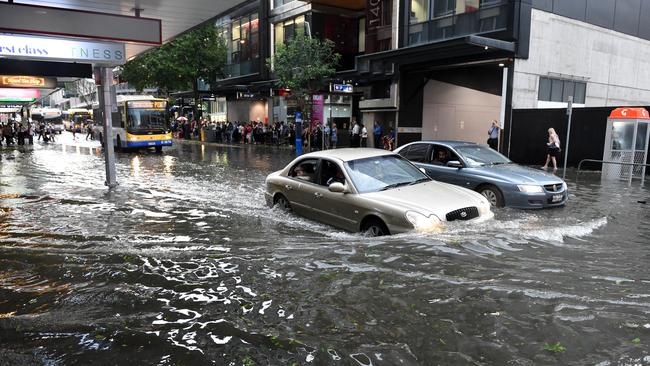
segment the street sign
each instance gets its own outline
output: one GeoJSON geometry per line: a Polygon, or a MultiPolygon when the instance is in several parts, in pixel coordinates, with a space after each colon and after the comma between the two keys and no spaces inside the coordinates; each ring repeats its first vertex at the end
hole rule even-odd
{"type": "Polygon", "coordinates": [[[330,92],[347,93],[353,93],[353,86],[349,84],[331,84],[331,87],[330,92]]]}

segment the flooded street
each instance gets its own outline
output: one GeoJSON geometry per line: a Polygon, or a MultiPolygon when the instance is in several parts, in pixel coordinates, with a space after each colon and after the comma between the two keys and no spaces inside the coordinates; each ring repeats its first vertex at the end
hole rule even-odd
{"type": "Polygon", "coordinates": [[[152,152],[116,153],[119,187],[110,193],[104,186],[104,159],[95,142],[73,142],[64,134],[62,143],[0,149],[0,365],[595,365],[650,365],[650,204],[650,191],[647,186],[602,185],[596,173],[569,174],[570,199],[566,208],[540,211],[496,210],[496,219],[483,223],[453,223],[441,234],[408,234],[367,239],[264,206],[264,177],[292,160],[291,150],[248,146],[206,146],[181,142],[159,154],[152,152]]]}

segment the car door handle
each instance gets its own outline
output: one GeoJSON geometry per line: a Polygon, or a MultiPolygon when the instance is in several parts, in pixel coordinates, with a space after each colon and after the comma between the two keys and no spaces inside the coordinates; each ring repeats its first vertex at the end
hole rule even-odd
{"type": "Polygon", "coordinates": [[[315,193],[314,194],[317,199],[319,199],[323,197],[323,194],[317,192],[315,193]]]}
{"type": "Polygon", "coordinates": [[[293,190],[293,186],[292,186],[288,184],[284,186],[286,187],[285,188],[288,190],[293,190]]]}

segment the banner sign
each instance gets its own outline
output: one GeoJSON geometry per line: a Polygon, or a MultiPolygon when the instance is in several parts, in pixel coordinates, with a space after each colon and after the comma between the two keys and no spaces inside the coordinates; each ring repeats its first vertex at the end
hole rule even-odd
{"type": "Polygon", "coordinates": [[[39,98],[40,94],[39,90],[35,89],[16,89],[0,88],[0,102],[32,102],[39,98]]]}
{"type": "Polygon", "coordinates": [[[91,42],[63,39],[18,35],[0,35],[0,55],[9,58],[18,58],[34,60],[53,61],[61,61],[80,62],[97,64],[120,65],[125,63],[125,44],[117,43],[91,42]]]}
{"type": "Polygon", "coordinates": [[[312,128],[318,125],[323,123],[324,115],[324,95],[318,94],[312,96],[312,128]]]}

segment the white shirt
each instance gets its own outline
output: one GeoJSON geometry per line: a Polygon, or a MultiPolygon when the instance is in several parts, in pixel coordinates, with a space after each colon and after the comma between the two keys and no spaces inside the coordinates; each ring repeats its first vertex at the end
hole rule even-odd
{"type": "Polygon", "coordinates": [[[364,126],[362,130],[361,135],[362,138],[366,138],[368,137],[368,133],[366,127],[364,126]]]}
{"type": "Polygon", "coordinates": [[[359,133],[359,125],[357,124],[355,124],[352,130],[352,134],[354,135],[358,135],[359,133]]]}

